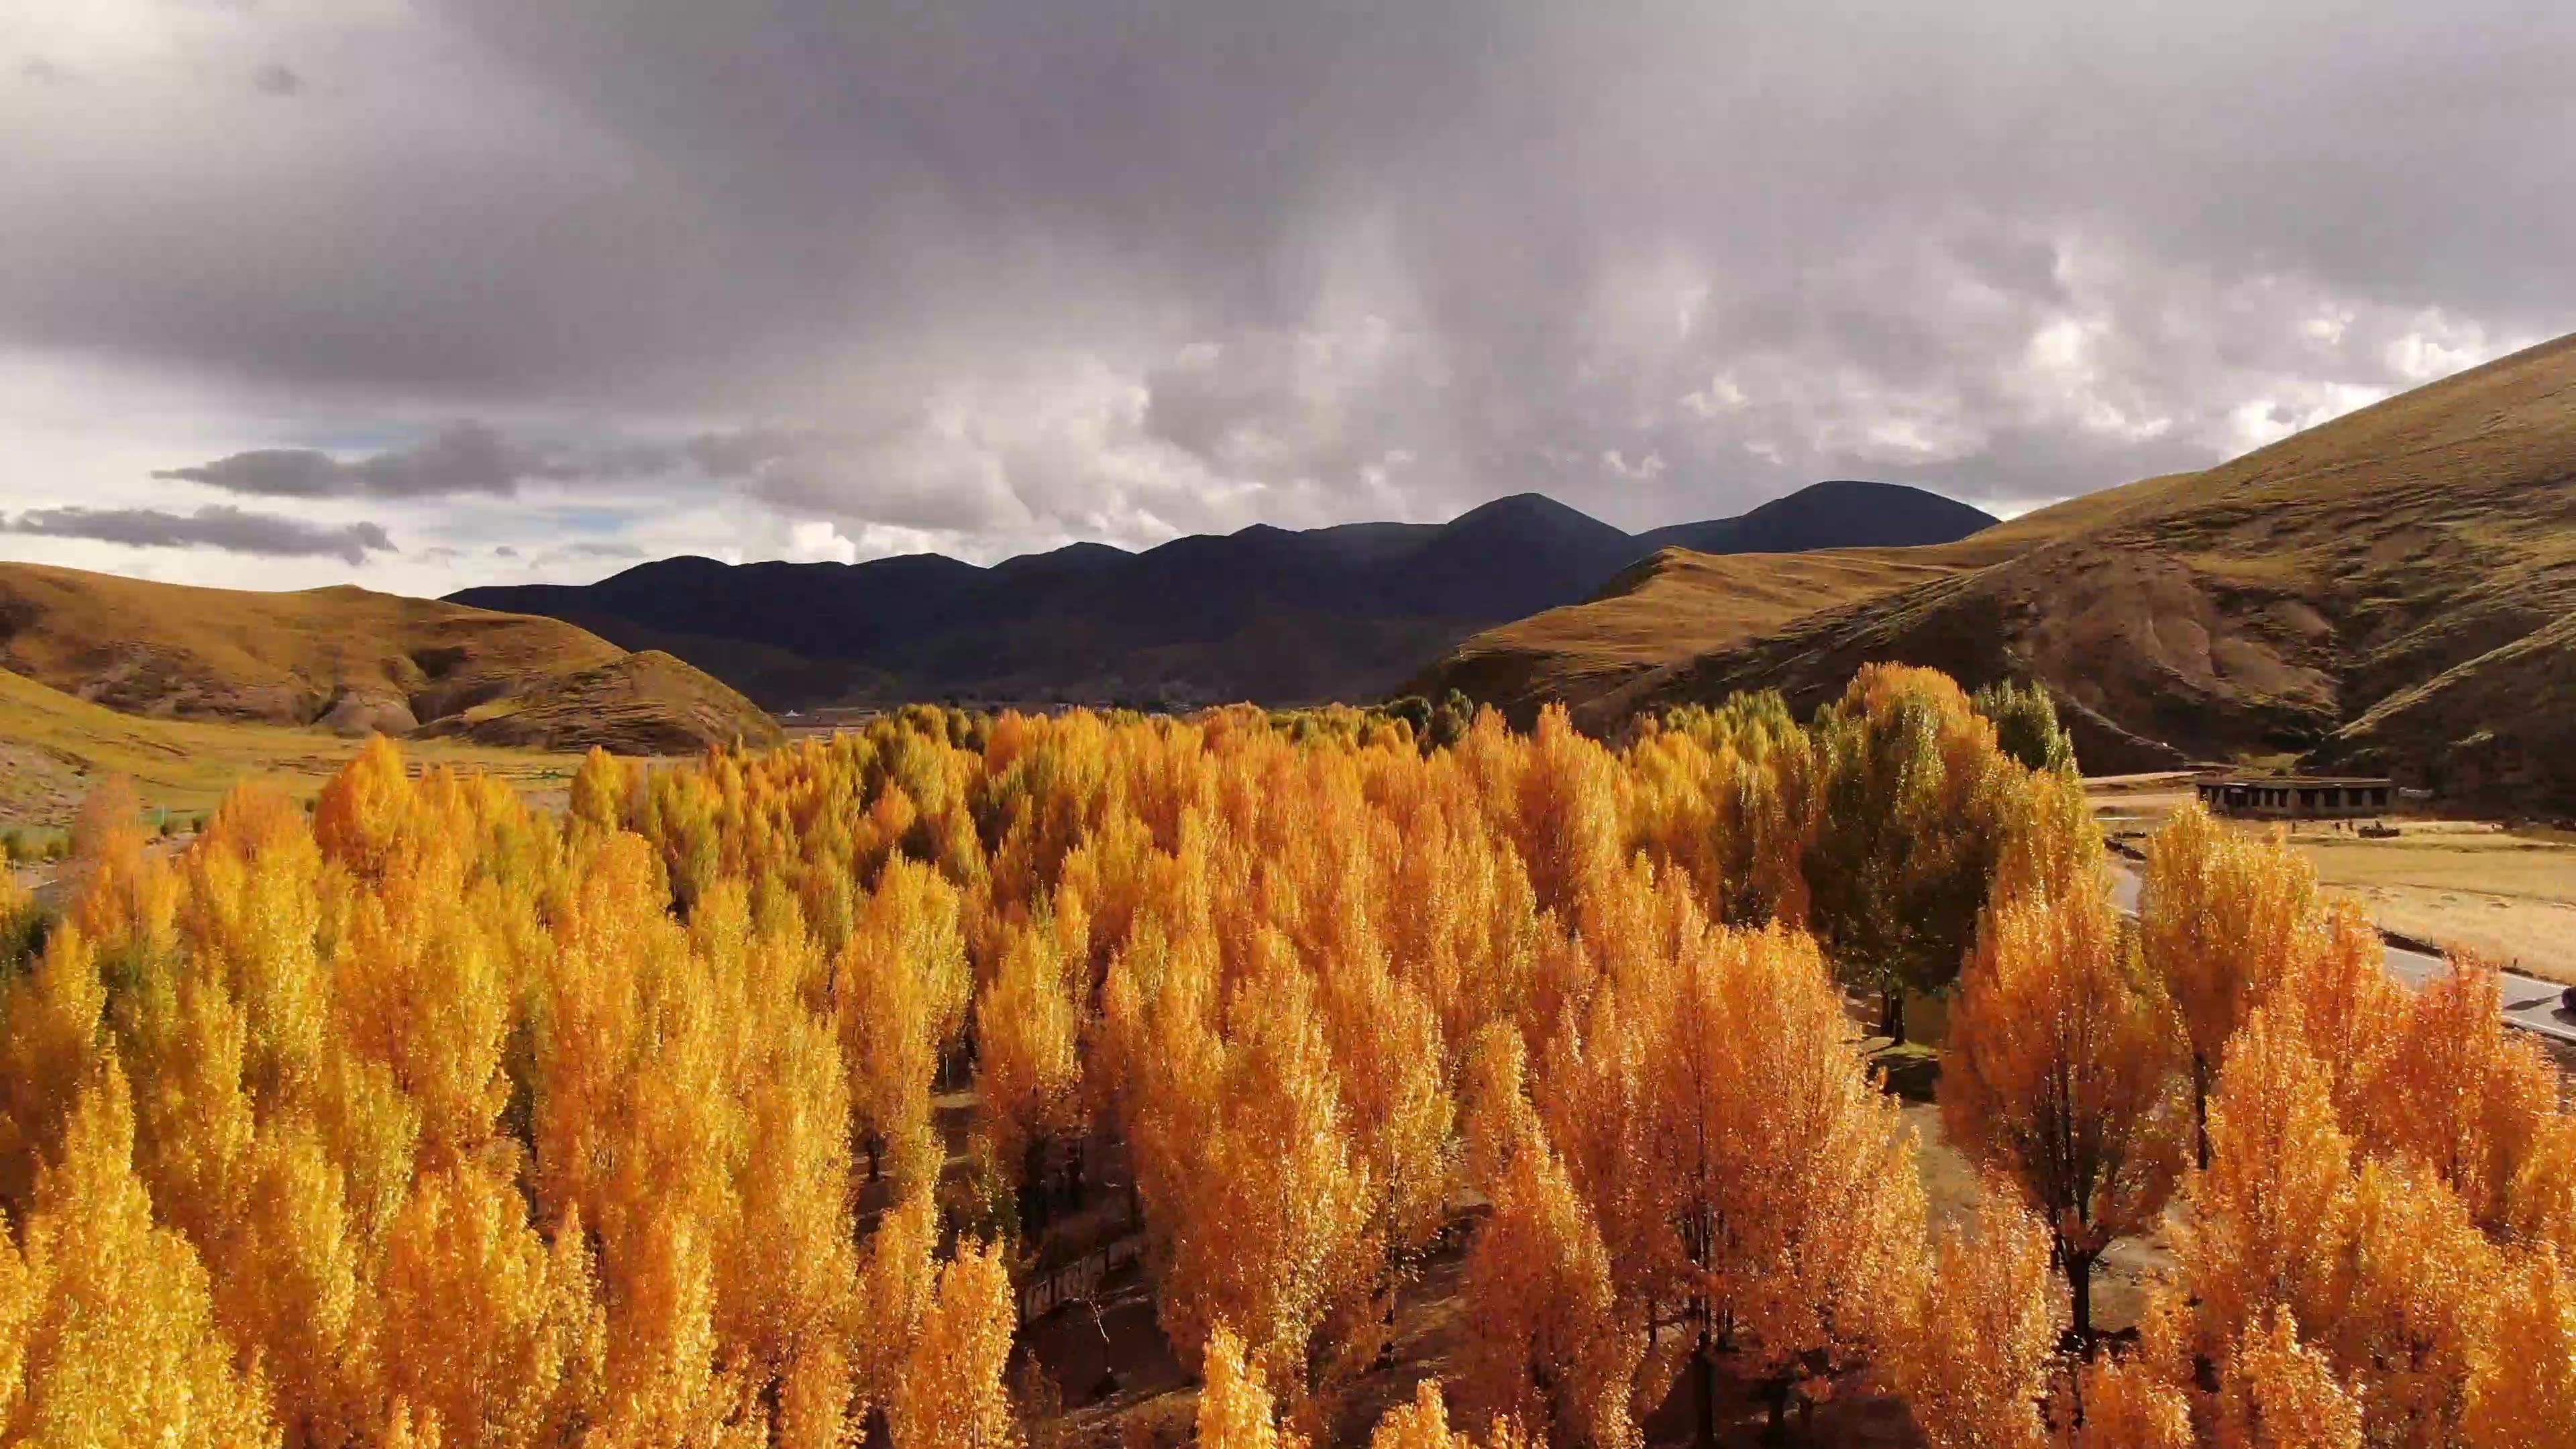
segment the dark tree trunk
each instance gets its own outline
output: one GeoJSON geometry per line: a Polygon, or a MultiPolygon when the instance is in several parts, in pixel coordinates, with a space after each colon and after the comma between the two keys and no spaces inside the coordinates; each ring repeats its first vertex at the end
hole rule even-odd
{"type": "Polygon", "coordinates": [[[2080,1350],[2089,1357],[2093,1340],[2091,1317],[2092,1278],[2094,1267],[2100,1255],[2099,1250],[2082,1252],[2067,1247],[2063,1252],[2064,1265],[2070,1282],[2072,1306],[2072,1333],[2080,1350]]]}
{"type": "Polygon", "coordinates": [[[2208,1061],[2202,1053],[2194,1051],[2192,1062],[2196,1155],[2199,1168],[2205,1172],[2211,1166],[2211,1147],[2208,1135],[2207,1107],[2210,1084],[2210,1073],[2208,1061]]]}
{"type": "Polygon", "coordinates": [[[1703,1327],[1693,1362],[1693,1376],[1696,1429],[1695,1443],[1701,1449],[1715,1449],[1716,1443],[1716,1366],[1713,1348],[1708,1334],[1703,1327]]]}
{"type": "Polygon", "coordinates": [[[1881,1034],[1889,1038],[1891,1045],[1905,1045],[1906,1031],[1903,988],[1882,991],[1882,1013],[1881,1034]]]}

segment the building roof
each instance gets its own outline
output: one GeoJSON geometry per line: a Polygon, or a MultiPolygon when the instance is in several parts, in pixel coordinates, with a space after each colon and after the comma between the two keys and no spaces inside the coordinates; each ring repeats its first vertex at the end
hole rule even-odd
{"type": "Polygon", "coordinates": [[[2392,777],[2291,776],[2231,776],[2204,778],[2197,783],[2204,785],[2237,786],[2267,788],[2334,787],[2388,788],[2395,784],[2392,777]]]}

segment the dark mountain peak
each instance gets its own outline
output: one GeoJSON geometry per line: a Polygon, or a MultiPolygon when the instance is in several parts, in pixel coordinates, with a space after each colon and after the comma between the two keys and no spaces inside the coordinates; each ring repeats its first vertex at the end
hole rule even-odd
{"type": "Polygon", "coordinates": [[[992,566],[992,572],[998,575],[1032,572],[1058,572],[1110,566],[1134,556],[1129,551],[1104,543],[1085,540],[1042,552],[1015,555],[992,566]]]}
{"type": "Polygon", "coordinates": [[[1636,537],[1646,549],[1678,547],[1706,553],[1787,553],[1834,547],[1904,547],[1951,543],[1998,521],[1980,510],[1921,488],[1873,481],[1843,479],[1818,482],[1762,504],[1740,516],[1654,529],[1636,537]]]}
{"type": "Polygon", "coordinates": [[[635,564],[598,581],[602,585],[629,580],[673,580],[692,577],[715,578],[730,572],[733,566],[717,559],[698,555],[677,555],[635,564]]]}
{"type": "Polygon", "coordinates": [[[1446,525],[1447,530],[1472,530],[1503,526],[1517,529],[1552,528],[1589,533],[1617,533],[1617,529],[1542,493],[1525,492],[1494,499],[1457,516],[1446,525]]]}
{"type": "Polygon", "coordinates": [[[668,644],[756,690],[765,703],[802,705],[865,694],[887,698],[961,692],[1012,698],[1105,697],[1168,686],[1188,698],[1282,700],[1371,696],[1475,630],[1592,597],[1611,578],[1666,547],[1723,552],[1789,552],[1820,547],[1948,542],[1992,521],[1970,508],[1916,489],[1851,479],[1817,484],[1737,517],[1633,535],[1534,491],[1491,499],[1444,523],[1355,523],[1298,531],[1260,522],[1227,534],[1193,534],[1133,553],[1091,541],[1012,558],[987,568],[930,552],[846,564],[773,561],[735,566],[693,555],[640,564],[593,585],[475,588],[451,597],[483,607],[567,618],[628,648],[668,644]]]}

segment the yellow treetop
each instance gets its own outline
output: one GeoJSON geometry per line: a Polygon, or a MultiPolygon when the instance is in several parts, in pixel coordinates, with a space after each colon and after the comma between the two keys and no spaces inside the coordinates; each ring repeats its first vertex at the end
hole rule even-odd
{"type": "Polygon", "coordinates": [[[2269,1312],[2262,1321],[2248,1324],[2240,1336],[2241,1350],[2228,1366],[2219,1397],[2216,1440],[2221,1449],[2360,1449],[2365,1442],[2360,1409],[2341,1387],[2325,1357],[2302,1341],[2294,1314],[2285,1309],[2269,1312]]]}
{"type": "Polygon", "coordinates": [[[988,1247],[970,1240],[960,1244],[955,1257],[940,1271],[936,1291],[888,1410],[895,1449],[1011,1449],[1021,1441],[1004,1381],[1017,1323],[1016,1302],[999,1245],[988,1247]]]}
{"type": "Polygon", "coordinates": [[[1202,1360],[1203,1386],[1200,1391],[1196,1420],[1197,1449],[1306,1449],[1306,1439],[1279,1426],[1260,1369],[1246,1362],[1243,1342],[1221,1322],[1209,1331],[1202,1360]]]}
{"type": "Polygon", "coordinates": [[[2014,1185],[1988,1180],[1973,1233],[1945,1230],[1912,1331],[1895,1353],[1896,1369],[1916,1421],[1935,1449],[2039,1449],[2046,1437],[2039,1411],[2057,1338],[2057,1318],[2049,1291],[2051,1242],[2040,1221],[2020,1205],[2014,1185]]]}
{"type": "Polygon", "coordinates": [[[1629,1415],[1628,1397],[1645,1348],[1642,1327],[1620,1315],[1602,1237],[1554,1154],[1534,1132],[1519,1139],[1495,1192],[1494,1208],[1470,1250],[1461,1291],[1464,1343],[1459,1357],[1461,1398],[1485,1421],[1528,1426],[1546,1441],[1576,1449],[1625,1449],[1642,1441],[1629,1415]]]}
{"type": "Polygon", "coordinates": [[[2160,1215],[2182,1166],[2187,1128],[2185,1102],[2176,1089],[2182,1034],[2160,986],[2137,967],[2099,872],[2079,849],[2026,856],[1997,879],[1997,901],[1983,920],[1951,1022],[1949,1048],[1938,1089],[1945,1135],[1953,1146],[2020,1196],[2055,1236],[2058,1258],[2072,1282],[2077,1332],[2088,1333],[2092,1262],[2114,1238],[2147,1230],[2160,1215]]]}

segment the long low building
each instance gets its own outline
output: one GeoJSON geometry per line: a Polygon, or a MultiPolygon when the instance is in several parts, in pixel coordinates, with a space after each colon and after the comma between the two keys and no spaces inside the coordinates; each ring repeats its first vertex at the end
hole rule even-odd
{"type": "Polygon", "coordinates": [[[2201,801],[2212,810],[2228,814],[2286,818],[2342,818],[2383,814],[2394,808],[2399,795],[2393,780],[2385,777],[2277,777],[2237,776],[2199,780],[2195,785],[2201,801]]]}

